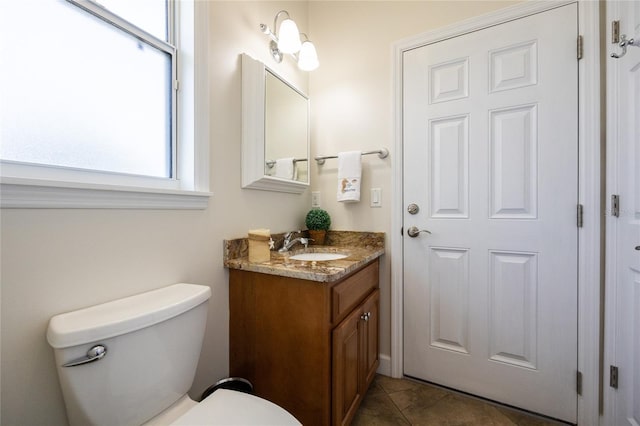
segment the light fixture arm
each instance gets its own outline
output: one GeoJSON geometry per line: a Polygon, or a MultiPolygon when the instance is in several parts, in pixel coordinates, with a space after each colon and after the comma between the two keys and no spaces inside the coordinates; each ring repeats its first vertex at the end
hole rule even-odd
{"type": "MultiPolygon", "coordinates": [[[[280,10],[275,16],[274,18],[274,22],[273,27],[275,32],[277,28],[277,23],[278,17],[282,14],[286,14],[286,16],[288,19],[292,19],[291,18],[289,14],[286,10],[280,10]]],[[[277,37],[277,32],[276,31],[273,36],[277,37]]]]}
{"type": "Polygon", "coordinates": [[[277,29],[277,21],[279,16],[284,13],[288,19],[292,19],[291,18],[289,14],[286,10],[281,10],[275,15],[273,25],[273,30],[268,26],[264,24],[260,23],[260,28],[263,33],[269,35],[273,41],[278,42],[277,29]]]}

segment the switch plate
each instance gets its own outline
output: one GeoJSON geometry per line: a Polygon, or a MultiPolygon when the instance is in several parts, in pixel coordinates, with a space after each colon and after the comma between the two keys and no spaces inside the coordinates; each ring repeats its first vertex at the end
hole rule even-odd
{"type": "Polygon", "coordinates": [[[312,191],[311,196],[311,207],[317,208],[321,207],[321,196],[319,191],[312,191]]]}
{"type": "Polygon", "coordinates": [[[380,207],[382,206],[381,193],[381,188],[372,188],[370,191],[370,206],[373,207],[380,207]]]}

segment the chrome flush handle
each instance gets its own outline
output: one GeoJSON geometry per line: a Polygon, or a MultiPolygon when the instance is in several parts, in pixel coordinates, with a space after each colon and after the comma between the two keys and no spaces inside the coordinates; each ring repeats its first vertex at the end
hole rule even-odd
{"type": "Polygon", "coordinates": [[[102,345],[96,345],[89,349],[86,356],[81,358],[76,359],[67,363],[62,366],[65,367],[72,367],[89,363],[97,361],[101,359],[105,356],[107,352],[107,348],[102,345]]]}

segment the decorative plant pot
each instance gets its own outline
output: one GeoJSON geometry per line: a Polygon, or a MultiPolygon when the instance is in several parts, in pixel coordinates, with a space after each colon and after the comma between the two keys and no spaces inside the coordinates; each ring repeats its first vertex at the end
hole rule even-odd
{"type": "Polygon", "coordinates": [[[311,238],[310,244],[317,245],[324,245],[326,236],[326,230],[308,230],[310,238],[311,238]]]}

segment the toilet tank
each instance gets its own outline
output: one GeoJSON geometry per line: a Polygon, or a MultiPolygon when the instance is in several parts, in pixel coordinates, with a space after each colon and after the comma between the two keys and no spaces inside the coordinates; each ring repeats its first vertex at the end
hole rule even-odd
{"type": "Polygon", "coordinates": [[[47,340],[54,349],[56,364],[70,425],[138,425],[155,416],[185,395],[191,387],[200,354],[207,316],[207,302],[211,294],[210,287],[190,284],[176,284],[171,286],[52,317],[47,332],[47,340]],[[84,358],[95,345],[105,346],[107,352],[100,360],[67,368],[63,365],[84,358]]]}

